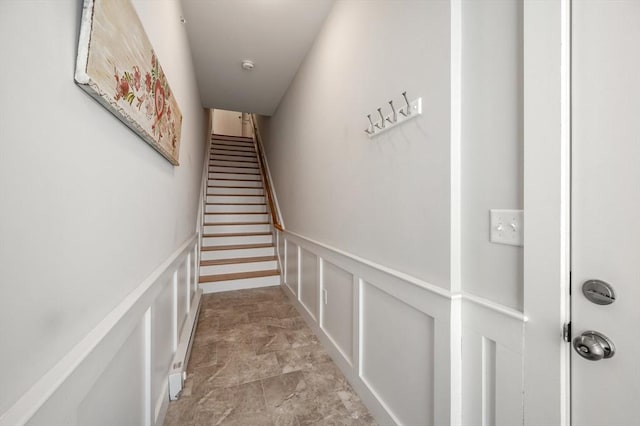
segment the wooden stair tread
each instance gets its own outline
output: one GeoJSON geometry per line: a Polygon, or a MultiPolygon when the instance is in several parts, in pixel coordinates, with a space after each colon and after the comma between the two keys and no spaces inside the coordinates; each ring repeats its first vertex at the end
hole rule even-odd
{"type": "MultiPolygon", "coordinates": [[[[206,187],[211,188],[225,188],[244,189],[263,189],[262,187],[250,186],[234,186],[214,185],[209,185],[206,187]]],[[[210,195],[225,195],[223,194],[207,194],[210,195]]]]}
{"type": "Polygon", "coordinates": [[[232,145],[213,145],[211,148],[211,153],[217,155],[225,155],[242,156],[258,158],[255,150],[241,149],[231,149],[232,145]],[[215,150],[224,151],[229,151],[234,153],[234,154],[216,154],[215,150]],[[239,155],[243,153],[245,155],[239,155]],[[240,154],[235,154],[235,153],[239,153],[240,154]]]}
{"type": "MultiPolygon", "coordinates": [[[[259,167],[252,167],[241,165],[229,165],[213,164],[209,164],[209,168],[217,167],[220,168],[230,168],[248,170],[255,170],[259,171],[259,167]]],[[[215,171],[209,171],[212,172],[217,172],[215,171]]]]}
{"type": "Polygon", "coordinates": [[[224,136],[215,136],[210,140],[214,141],[233,142],[237,142],[245,144],[249,144],[253,145],[253,139],[248,137],[225,136],[224,136]]]}
{"type": "Polygon", "coordinates": [[[234,215],[251,214],[268,214],[265,212],[206,212],[204,213],[208,215],[213,214],[221,214],[230,215],[236,214],[234,215]]]}
{"type": "Polygon", "coordinates": [[[208,275],[200,276],[199,282],[202,283],[244,279],[265,277],[274,276],[280,275],[280,271],[276,269],[277,270],[271,270],[257,271],[234,273],[214,275],[208,275]]]}
{"type": "Polygon", "coordinates": [[[229,160],[222,160],[218,158],[214,158],[208,161],[210,166],[227,167],[233,167],[247,169],[255,169],[259,168],[257,161],[251,161],[229,160]],[[241,163],[241,166],[221,164],[213,164],[217,161],[219,163],[241,163]]]}
{"type": "Polygon", "coordinates": [[[239,222],[219,223],[212,223],[208,222],[210,223],[204,223],[204,226],[226,226],[233,225],[231,226],[256,225],[267,225],[270,223],[268,222],[239,222]]]}
{"type": "MultiPolygon", "coordinates": [[[[227,194],[207,194],[207,196],[214,196],[218,197],[222,196],[227,197],[264,197],[264,195],[256,194],[233,194],[229,193],[227,194]]],[[[255,188],[258,189],[260,188],[255,188]]]]}
{"type": "MultiPolygon", "coordinates": [[[[258,162],[257,161],[239,160],[220,159],[210,158],[209,160],[210,162],[214,161],[225,162],[236,162],[245,163],[256,164],[257,166],[258,162]]],[[[214,154],[217,155],[221,155],[219,154],[214,154]]],[[[249,157],[244,157],[247,158],[249,157]]]]}
{"type": "Polygon", "coordinates": [[[225,259],[209,260],[205,260],[201,261],[200,266],[212,266],[234,264],[247,263],[264,262],[269,261],[273,261],[277,260],[277,256],[263,256],[259,257],[255,257],[235,258],[225,259]]]}
{"type": "Polygon", "coordinates": [[[222,233],[204,234],[201,236],[206,237],[231,237],[252,236],[267,236],[272,235],[271,232],[249,232],[245,233],[222,233]]]}
{"type": "Polygon", "coordinates": [[[254,140],[250,137],[246,136],[229,135],[223,134],[211,133],[211,138],[213,139],[228,140],[234,140],[239,139],[249,141],[254,140]]]}
{"type": "Polygon", "coordinates": [[[242,206],[255,206],[266,205],[266,203],[240,203],[236,202],[230,203],[225,203],[207,202],[206,205],[235,205],[242,206]]]}
{"type": "Polygon", "coordinates": [[[206,246],[201,248],[202,251],[214,251],[227,250],[244,249],[263,248],[267,248],[274,247],[273,243],[264,243],[260,244],[238,244],[232,245],[210,246],[206,246]]]}
{"type": "Polygon", "coordinates": [[[216,164],[209,164],[209,173],[221,173],[244,174],[259,174],[259,168],[257,167],[233,166],[231,166],[216,164]],[[222,168],[227,169],[241,169],[241,171],[233,171],[217,170],[213,170],[214,167],[222,168]],[[253,173],[246,173],[251,170],[257,171],[253,173]]]}
{"type": "Polygon", "coordinates": [[[226,146],[233,147],[250,148],[254,148],[253,143],[247,143],[240,141],[229,141],[213,140],[212,145],[213,146],[226,146]],[[234,143],[224,143],[226,142],[236,142],[234,143]]]}
{"type": "Polygon", "coordinates": [[[244,175],[251,175],[258,176],[261,174],[258,172],[254,173],[242,172],[237,172],[217,171],[210,171],[207,173],[211,174],[215,173],[222,174],[244,175]]]}
{"type": "MultiPolygon", "coordinates": [[[[245,181],[260,182],[260,180],[250,179],[232,178],[209,178],[209,180],[214,180],[233,181],[245,181]]],[[[257,173],[256,176],[259,176],[257,173]]]]}

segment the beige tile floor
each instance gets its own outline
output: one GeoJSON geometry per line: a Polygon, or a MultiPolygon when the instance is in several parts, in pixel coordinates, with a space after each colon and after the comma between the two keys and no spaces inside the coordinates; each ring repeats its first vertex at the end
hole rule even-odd
{"type": "Polygon", "coordinates": [[[204,295],[183,394],[178,401],[170,402],[164,426],[237,425],[375,425],[373,418],[281,289],[276,287],[204,295]]]}

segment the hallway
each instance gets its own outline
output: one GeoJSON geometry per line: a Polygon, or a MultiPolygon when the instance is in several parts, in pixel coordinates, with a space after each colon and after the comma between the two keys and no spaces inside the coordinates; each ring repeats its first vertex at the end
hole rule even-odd
{"type": "Polygon", "coordinates": [[[375,425],[374,420],[353,390],[279,286],[204,295],[188,369],[188,375],[182,395],[178,401],[170,402],[164,426],[210,425],[375,425]]]}

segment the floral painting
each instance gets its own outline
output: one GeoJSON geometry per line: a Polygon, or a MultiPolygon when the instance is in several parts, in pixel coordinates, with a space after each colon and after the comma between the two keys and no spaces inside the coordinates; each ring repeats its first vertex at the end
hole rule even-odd
{"type": "Polygon", "coordinates": [[[130,0],[85,0],[84,4],[75,79],[78,84],[139,135],[173,164],[178,165],[182,116],[176,101],[172,93],[163,70],[130,0]]]}

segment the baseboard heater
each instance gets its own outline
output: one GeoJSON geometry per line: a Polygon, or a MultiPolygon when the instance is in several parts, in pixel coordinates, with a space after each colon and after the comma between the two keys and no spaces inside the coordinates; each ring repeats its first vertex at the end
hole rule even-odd
{"type": "Polygon", "coordinates": [[[180,335],[181,336],[168,378],[169,382],[168,387],[170,400],[176,400],[180,397],[186,377],[188,361],[190,356],[200,310],[200,305],[202,293],[202,289],[198,288],[192,301],[192,309],[186,320],[180,335]]]}

